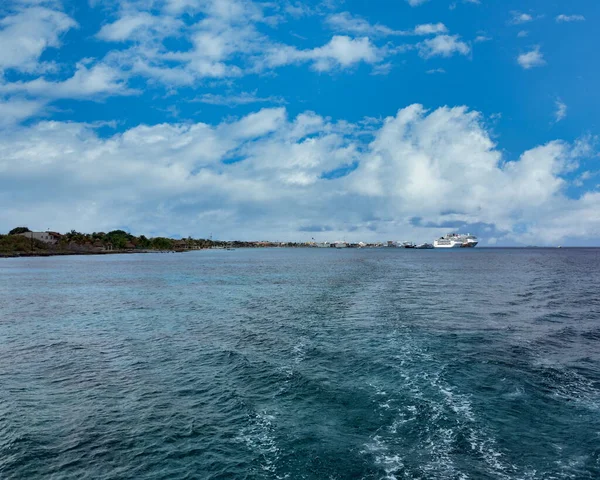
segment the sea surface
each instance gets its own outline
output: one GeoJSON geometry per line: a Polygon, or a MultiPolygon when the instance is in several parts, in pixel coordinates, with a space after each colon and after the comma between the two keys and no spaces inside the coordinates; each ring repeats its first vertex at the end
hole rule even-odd
{"type": "Polygon", "coordinates": [[[0,259],[0,479],[600,479],[600,249],[484,249],[471,250],[335,249],[245,249],[181,253],[0,259]]]}

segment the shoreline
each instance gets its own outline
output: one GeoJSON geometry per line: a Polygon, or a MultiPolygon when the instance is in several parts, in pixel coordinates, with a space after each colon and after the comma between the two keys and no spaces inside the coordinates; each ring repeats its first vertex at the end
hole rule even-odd
{"type": "MultiPolygon", "coordinates": [[[[102,255],[153,254],[183,253],[188,252],[208,250],[222,250],[219,248],[196,248],[194,249],[153,250],[146,249],[134,250],[117,250],[93,252],[87,251],[27,252],[16,252],[12,253],[0,252],[0,259],[17,258],[25,258],[63,256],[79,256],[102,255]]],[[[531,246],[523,247],[511,246],[509,247],[479,247],[478,250],[493,250],[514,249],[543,250],[547,249],[554,250],[558,247],[535,247],[531,246]]],[[[585,249],[600,249],[600,246],[576,246],[572,247],[560,247],[564,250],[585,249]]],[[[365,247],[364,250],[377,249],[385,249],[385,247],[365,247]]],[[[293,247],[260,247],[263,248],[295,248],[293,247]]],[[[340,250],[356,250],[354,247],[340,250]]],[[[247,248],[249,247],[235,247],[235,249],[247,248]]],[[[399,247],[398,250],[403,250],[399,247]]]]}
{"type": "Polygon", "coordinates": [[[182,253],[195,250],[111,250],[113,251],[89,252],[82,251],[78,252],[61,251],[57,252],[28,252],[0,253],[0,258],[9,258],[32,257],[41,257],[64,256],[70,256],[107,255],[133,254],[170,253],[182,253]]]}

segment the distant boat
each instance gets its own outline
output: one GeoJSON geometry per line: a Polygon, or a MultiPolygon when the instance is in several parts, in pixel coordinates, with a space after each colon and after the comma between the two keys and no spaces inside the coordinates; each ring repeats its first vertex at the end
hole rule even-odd
{"type": "Polygon", "coordinates": [[[416,245],[412,242],[406,242],[406,241],[401,244],[401,248],[416,248],[416,245]]]}
{"type": "Polygon", "coordinates": [[[343,241],[336,241],[334,244],[336,249],[346,248],[348,247],[347,243],[343,241]]]}
{"type": "Polygon", "coordinates": [[[414,248],[419,249],[432,249],[435,247],[431,244],[427,243],[423,243],[418,245],[414,248]]]}

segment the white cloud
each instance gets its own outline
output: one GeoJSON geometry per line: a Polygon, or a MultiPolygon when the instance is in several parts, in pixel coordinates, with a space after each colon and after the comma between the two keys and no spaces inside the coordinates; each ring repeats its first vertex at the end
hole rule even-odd
{"type": "Polygon", "coordinates": [[[283,104],[287,102],[281,97],[275,96],[259,97],[256,91],[253,92],[243,92],[236,94],[224,94],[226,95],[208,93],[202,95],[196,99],[192,100],[193,102],[197,102],[214,105],[226,106],[230,107],[238,105],[245,105],[255,103],[270,103],[283,104]]]}
{"type": "Polygon", "coordinates": [[[491,41],[492,39],[491,37],[484,35],[480,35],[476,37],[474,41],[477,43],[481,43],[491,41]]]}
{"type": "Polygon", "coordinates": [[[418,6],[423,4],[430,0],[406,0],[408,4],[412,7],[418,6]]]}
{"type": "Polygon", "coordinates": [[[557,99],[555,103],[556,107],[555,116],[555,122],[559,122],[565,118],[566,118],[568,108],[566,104],[559,99],[557,99]]]}
{"type": "Polygon", "coordinates": [[[428,35],[446,33],[448,28],[442,23],[437,23],[433,24],[432,23],[428,24],[417,25],[412,32],[416,35],[428,35]]]}
{"type": "Polygon", "coordinates": [[[427,74],[442,74],[446,73],[446,70],[442,68],[439,68],[435,69],[431,69],[426,71],[427,74]]]}
{"type": "Polygon", "coordinates": [[[377,63],[381,57],[380,51],[371,42],[367,37],[353,39],[346,36],[334,36],[328,44],[322,46],[301,54],[314,61],[316,70],[327,70],[333,68],[332,65],[340,65],[342,68],[351,66],[356,63],[363,61],[367,63],[377,63]]]}
{"type": "Polygon", "coordinates": [[[154,16],[146,12],[136,12],[131,14],[127,14],[112,23],[104,25],[98,33],[97,37],[102,40],[114,42],[121,42],[130,40],[155,39],[174,34],[183,26],[182,22],[167,16],[160,17],[154,16]]]}
{"type": "Polygon", "coordinates": [[[430,58],[436,56],[449,57],[455,54],[468,55],[471,50],[468,44],[460,40],[460,35],[439,35],[433,38],[425,40],[418,45],[419,53],[423,58],[430,58]]]}
{"type": "Polygon", "coordinates": [[[264,14],[266,9],[273,6],[242,0],[224,0],[217,2],[208,1],[168,0],[163,5],[162,11],[152,15],[146,12],[147,5],[142,1],[123,2],[118,19],[114,22],[103,26],[96,36],[101,40],[115,42],[130,42],[125,50],[112,50],[104,60],[106,64],[135,76],[142,76],[153,82],[163,83],[170,86],[193,85],[206,78],[221,78],[236,77],[255,70],[253,64],[261,52],[273,45],[272,41],[256,28],[259,23],[275,24],[278,18],[264,14]],[[164,41],[169,37],[177,38],[183,48],[167,48],[164,41]]]}
{"type": "Polygon", "coordinates": [[[208,17],[217,19],[222,22],[231,23],[269,21],[269,17],[264,13],[264,9],[273,7],[273,4],[263,3],[246,0],[221,0],[217,1],[203,0],[165,0],[163,9],[166,14],[173,15],[177,15],[201,13],[208,17]]]}
{"type": "Polygon", "coordinates": [[[6,128],[27,119],[40,114],[43,110],[44,106],[44,102],[15,98],[4,100],[0,99],[0,128],[6,128]]]}
{"type": "Polygon", "coordinates": [[[0,214],[0,229],[6,230],[18,224],[45,225],[51,217],[53,230],[105,230],[126,225],[135,233],[205,235],[212,231],[221,238],[256,238],[301,239],[304,230],[328,228],[331,239],[343,234],[350,240],[384,239],[391,235],[428,241],[446,230],[435,225],[455,221],[459,224],[483,223],[493,227],[493,239],[532,243],[532,238],[552,243],[571,237],[595,237],[600,234],[600,194],[590,191],[577,200],[565,197],[566,175],[578,168],[578,155],[591,153],[586,145],[554,141],[526,151],[517,160],[505,159],[485,128],[481,115],[466,108],[440,108],[429,112],[419,105],[412,105],[389,117],[367,137],[362,126],[334,122],[309,111],[289,119],[284,108],[266,109],[212,126],[206,123],[141,125],[107,137],[99,137],[88,124],[43,122],[27,127],[10,127],[0,132],[0,199],[6,207],[0,214]],[[351,173],[332,176],[328,172],[354,168],[351,173]],[[413,217],[421,217],[421,227],[414,227],[413,217]]]}
{"type": "Polygon", "coordinates": [[[570,22],[585,21],[585,17],[582,15],[577,14],[571,15],[570,15],[561,14],[556,17],[556,22],[559,23],[570,22]]]}
{"type": "Polygon", "coordinates": [[[34,72],[44,68],[39,63],[40,56],[47,48],[60,46],[60,38],[62,34],[77,26],[76,22],[65,14],[59,11],[37,6],[22,9],[13,14],[0,19],[0,75],[5,70],[11,68],[27,72],[34,72]]]}
{"type": "Polygon", "coordinates": [[[318,71],[327,71],[337,68],[349,68],[361,62],[372,64],[380,62],[385,56],[385,51],[378,48],[372,44],[368,37],[357,38],[335,35],[327,44],[313,49],[301,50],[291,46],[274,47],[268,52],[263,61],[263,65],[271,68],[296,63],[311,62],[314,69],[318,71]]]}
{"type": "Polygon", "coordinates": [[[244,117],[232,125],[228,125],[227,128],[234,138],[239,139],[246,139],[263,136],[276,130],[286,121],[286,110],[283,108],[273,108],[271,109],[263,109],[256,113],[252,113],[244,117]]]}
{"type": "MultiPolygon", "coordinates": [[[[480,0],[462,0],[462,3],[468,4],[479,5],[481,4],[480,0]]],[[[457,7],[457,2],[452,2],[451,4],[450,2],[449,9],[451,10],[455,10],[457,7]]]]}
{"type": "Polygon", "coordinates": [[[328,25],[333,29],[337,31],[362,35],[381,35],[385,36],[398,34],[399,32],[383,25],[377,24],[373,25],[361,17],[354,16],[348,12],[340,12],[338,13],[331,14],[324,19],[328,25]]]}
{"type": "Polygon", "coordinates": [[[525,30],[522,30],[518,32],[517,37],[520,38],[524,38],[528,36],[529,34],[529,32],[525,30]]]}
{"type": "MultiPolygon", "coordinates": [[[[445,35],[447,28],[443,23],[420,24],[409,30],[394,30],[382,25],[372,25],[365,20],[346,12],[326,15],[326,22],[336,30],[350,35],[335,34],[326,44],[305,48],[281,43],[270,36],[267,28],[285,20],[286,11],[273,4],[239,0],[206,1],[190,0],[167,0],[150,4],[145,0],[130,0],[115,2],[114,20],[103,25],[95,36],[96,40],[125,45],[116,45],[102,58],[94,60],[103,68],[92,74],[86,71],[76,72],[74,79],[59,80],[48,76],[3,87],[3,91],[22,92],[66,99],[69,91],[75,92],[73,98],[81,98],[95,95],[124,94],[132,93],[127,84],[135,78],[143,78],[149,87],[161,85],[171,90],[185,86],[196,87],[208,79],[230,79],[274,70],[285,65],[308,64],[315,71],[326,72],[348,69],[362,63],[370,64],[374,75],[388,74],[392,67],[388,57],[417,47],[413,45],[378,45],[376,39],[383,36],[420,36],[439,35],[420,46],[422,57],[468,52],[469,47],[456,36],[445,35]],[[103,85],[82,84],[83,77],[92,77],[99,81],[101,72],[108,76],[103,85]]],[[[319,7],[315,11],[326,12],[326,7],[319,7]]]]}
{"type": "Polygon", "coordinates": [[[112,41],[122,41],[129,40],[135,32],[144,29],[144,30],[158,22],[159,19],[145,12],[141,12],[136,15],[131,15],[123,16],[113,23],[104,25],[98,33],[97,37],[103,40],[112,41]]]}
{"type": "Polygon", "coordinates": [[[116,68],[169,85],[192,85],[205,78],[219,78],[236,77],[251,69],[250,63],[255,55],[257,55],[270,44],[269,40],[258,32],[252,24],[230,24],[213,17],[207,17],[193,25],[185,34],[192,48],[184,50],[168,50],[162,43],[152,36],[139,44],[124,50],[111,52],[105,59],[106,63],[116,68]]]}
{"type": "Polygon", "coordinates": [[[120,71],[103,64],[97,64],[89,67],[83,63],[79,63],[72,77],[64,80],[51,81],[41,78],[25,82],[20,81],[0,85],[0,92],[7,94],[24,94],[46,98],[91,98],[109,95],[127,95],[135,92],[127,88],[120,71]]]}
{"type": "Polygon", "coordinates": [[[514,25],[517,25],[531,22],[535,19],[534,18],[531,14],[519,12],[517,11],[513,11],[512,13],[511,11],[512,17],[510,23],[514,25]]]}
{"type": "Polygon", "coordinates": [[[392,69],[392,64],[391,62],[387,62],[385,63],[380,63],[373,66],[371,73],[371,75],[387,75],[392,69]]]}
{"type": "Polygon", "coordinates": [[[443,23],[427,24],[418,25],[411,30],[395,30],[383,25],[377,24],[371,24],[361,17],[353,15],[348,12],[339,12],[341,13],[330,14],[326,19],[326,23],[333,29],[340,32],[351,33],[357,35],[384,36],[396,36],[427,35],[438,34],[447,32],[447,28],[443,23]]]}
{"type": "Polygon", "coordinates": [[[518,56],[517,60],[519,64],[525,69],[530,69],[536,67],[542,66],[546,64],[545,60],[539,46],[536,46],[530,51],[522,54],[518,56]]]}

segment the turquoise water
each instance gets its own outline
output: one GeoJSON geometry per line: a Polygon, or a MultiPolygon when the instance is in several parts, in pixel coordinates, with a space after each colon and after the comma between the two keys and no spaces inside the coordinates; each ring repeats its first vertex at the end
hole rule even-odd
{"type": "Polygon", "coordinates": [[[188,253],[6,259],[0,260],[0,479],[226,479],[413,479],[591,479],[600,477],[600,250],[497,250],[480,248],[466,251],[283,249],[192,252],[188,253]]]}

